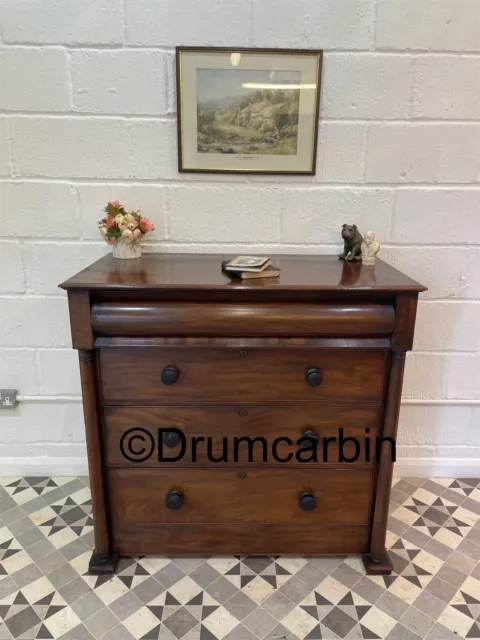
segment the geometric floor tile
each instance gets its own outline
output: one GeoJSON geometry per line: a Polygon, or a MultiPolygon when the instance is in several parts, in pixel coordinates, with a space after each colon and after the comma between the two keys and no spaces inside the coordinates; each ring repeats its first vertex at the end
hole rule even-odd
{"type": "Polygon", "coordinates": [[[223,556],[191,557],[140,556],[120,558],[115,576],[91,576],[88,572],[93,525],[90,495],[87,478],[65,477],[20,477],[0,478],[0,512],[10,511],[9,525],[0,525],[0,640],[236,640],[420,640],[480,639],[480,480],[447,478],[395,480],[392,494],[391,527],[387,539],[394,570],[391,576],[365,577],[362,563],[358,557],[223,556]]]}

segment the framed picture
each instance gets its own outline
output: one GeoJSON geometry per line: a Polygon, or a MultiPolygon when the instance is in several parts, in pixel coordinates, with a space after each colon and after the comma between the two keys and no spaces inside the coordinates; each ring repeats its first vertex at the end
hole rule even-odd
{"type": "Polygon", "coordinates": [[[291,174],[315,174],[322,59],[322,52],[309,50],[244,49],[176,47],[179,172],[291,174]]]}

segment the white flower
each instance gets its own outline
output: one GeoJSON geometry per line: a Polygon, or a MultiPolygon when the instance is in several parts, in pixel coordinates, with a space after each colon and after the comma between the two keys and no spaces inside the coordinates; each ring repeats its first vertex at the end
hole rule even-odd
{"type": "Polygon", "coordinates": [[[129,222],[134,222],[135,220],[135,218],[133,214],[131,213],[127,213],[125,216],[126,221],[129,222]]]}
{"type": "Polygon", "coordinates": [[[122,231],[127,229],[127,222],[125,220],[121,220],[123,221],[118,222],[118,228],[122,231]]]}
{"type": "Polygon", "coordinates": [[[133,242],[134,238],[133,232],[128,229],[125,229],[122,233],[122,237],[125,242],[129,243],[133,242]]]}
{"type": "Polygon", "coordinates": [[[115,221],[119,226],[121,222],[122,223],[123,223],[125,218],[124,217],[122,214],[119,214],[115,216],[115,221]]]}
{"type": "Polygon", "coordinates": [[[134,221],[129,221],[128,224],[128,228],[133,231],[134,230],[138,227],[137,223],[134,219],[134,221]]]}
{"type": "Polygon", "coordinates": [[[100,232],[102,236],[107,236],[108,232],[106,226],[101,226],[100,228],[100,232]]]}

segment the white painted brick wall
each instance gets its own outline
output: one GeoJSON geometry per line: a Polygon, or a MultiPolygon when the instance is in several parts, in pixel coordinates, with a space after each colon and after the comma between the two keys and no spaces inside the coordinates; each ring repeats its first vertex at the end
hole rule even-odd
{"type": "Polygon", "coordinates": [[[407,359],[399,451],[406,457],[459,458],[480,456],[480,359],[480,0],[254,0],[21,0],[0,0],[0,387],[16,386],[24,396],[51,396],[51,402],[27,401],[11,415],[0,415],[0,467],[2,458],[58,460],[81,460],[84,453],[81,405],[67,398],[80,394],[77,354],[72,352],[66,301],[58,283],[109,250],[97,235],[96,224],[108,199],[118,199],[131,208],[139,208],[155,222],[156,230],[145,243],[145,251],[213,253],[339,253],[341,223],[356,222],[363,231],[372,227],[383,246],[382,255],[389,262],[429,287],[419,306],[415,351],[407,359]],[[325,52],[316,176],[297,177],[178,174],[174,46],[195,45],[323,48],[325,52]]]}
{"type": "Polygon", "coordinates": [[[417,182],[442,183],[440,182],[478,183],[480,172],[480,123],[464,124],[440,123],[430,123],[414,124],[406,123],[386,124],[374,123],[369,126],[369,140],[367,152],[366,180],[370,182],[390,182],[394,183],[417,182]]]}
{"type": "Polygon", "coordinates": [[[395,119],[408,118],[410,113],[411,93],[413,69],[413,57],[403,55],[390,55],[341,53],[343,54],[326,54],[324,61],[322,115],[326,117],[341,118],[368,118],[395,119]]]}
{"type": "Polygon", "coordinates": [[[476,0],[378,0],[377,25],[377,46],[381,49],[408,49],[428,51],[429,50],[461,52],[480,51],[480,3],[476,0]]]}
{"type": "Polygon", "coordinates": [[[7,121],[5,117],[0,116],[0,176],[6,176],[10,175],[9,156],[9,148],[7,132],[7,121]]]}
{"type": "Polygon", "coordinates": [[[465,119],[474,120],[478,119],[478,102],[480,90],[480,57],[426,56],[420,56],[416,59],[413,101],[413,116],[418,117],[453,119],[465,119]]]}
{"type": "Polygon", "coordinates": [[[128,50],[114,51],[77,50],[71,53],[71,70],[74,108],[79,111],[112,114],[165,114],[167,110],[166,57],[164,53],[156,51],[128,50]]]}
{"type": "Polygon", "coordinates": [[[293,1],[278,2],[277,0],[253,0],[253,30],[252,45],[262,47],[275,47],[339,49],[368,49],[373,45],[374,22],[374,0],[303,0],[300,4],[293,1]]]}
{"type": "Polygon", "coordinates": [[[67,54],[64,48],[11,47],[0,49],[0,108],[9,111],[65,111],[70,109],[69,81],[67,71],[67,54]]]}
{"type": "Polygon", "coordinates": [[[0,293],[23,293],[25,290],[25,280],[21,252],[21,248],[19,242],[0,242],[0,293]]]}

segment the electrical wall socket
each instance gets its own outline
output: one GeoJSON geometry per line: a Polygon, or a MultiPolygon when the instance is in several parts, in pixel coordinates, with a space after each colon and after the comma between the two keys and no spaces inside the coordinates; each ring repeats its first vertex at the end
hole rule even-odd
{"type": "Polygon", "coordinates": [[[14,389],[0,389],[0,410],[8,410],[15,409],[18,403],[17,398],[18,390],[14,389]]]}

